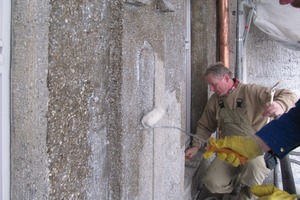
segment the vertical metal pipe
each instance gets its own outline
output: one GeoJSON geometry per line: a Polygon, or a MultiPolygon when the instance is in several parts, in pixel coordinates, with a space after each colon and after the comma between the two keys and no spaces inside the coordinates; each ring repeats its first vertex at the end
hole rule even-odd
{"type": "Polygon", "coordinates": [[[279,188],[279,177],[278,179],[279,173],[279,166],[277,165],[275,165],[275,167],[273,171],[273,183],[275,187],[279,188]]]}
{"type": "Polygon", "coordinates": [[[291,194],[296,194],[296,190],[295,185],[293,174],[291,166],[291,161],[290,163],[289,155],[286,155],[285,157],[280,160],[281,173],[282,177],[283,187],[284,191],[285,191],[291,194]]]}
{"type": "Polygon", "coordinates": [[[229,67],[229,23],[229,1],[227,0],[219,0],[219,39],[220,61],[227,67],[229,67]]]}
{"type": "Polygon", "coordinates": [[[191,14],[190,10],[191,8],[191,4],[190,0],[187,0],[185,1],[186,5],[186,14],[185,12],[186,22],[185,40],[186,62],[186,128],[185,130],[190,133],[191,131],[191,87],[192,89],[191,82],[191,57],[191,14]]]}
{"type": "Polygon", "coordinates": [[[253,16],[254,11],[254,7],[250,7],[250,9],[247,17],[245,26],[243,36],[243,45],[245,48],[247,40],[247,39],[251,24],[253,16]]]}
{"type": "Polygon", "coordinates": [[[236,60],[235,73],[235,77],[243,81],[243,64],[242,66],[243,60],[243,36],[242,38],[244,28],[243,21],[243,0],[237,0],[236,11],[236,60]]]}

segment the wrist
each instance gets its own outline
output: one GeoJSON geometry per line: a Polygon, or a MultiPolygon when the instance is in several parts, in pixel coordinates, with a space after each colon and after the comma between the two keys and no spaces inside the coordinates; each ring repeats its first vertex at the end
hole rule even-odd
{"type": "Polygon", "coordinates": [[[254,135],[254,139],[258,142],[259,145],[261,150],[262,150],[262,154],[264,152],[267,152],[271,150],[269,146],[258,136],[254,135]]]}

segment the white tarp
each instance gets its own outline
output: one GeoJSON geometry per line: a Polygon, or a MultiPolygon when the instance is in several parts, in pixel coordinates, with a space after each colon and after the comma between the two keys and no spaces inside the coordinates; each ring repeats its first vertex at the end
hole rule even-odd
{"type": "Polygon", "coordinates": [[[300,51],[300,8],[295,8],[290,5],[280,5],[278,0],[255,0],[255,8],[253,22],[258,28],[283,45],[291,49],[300,51]]]}

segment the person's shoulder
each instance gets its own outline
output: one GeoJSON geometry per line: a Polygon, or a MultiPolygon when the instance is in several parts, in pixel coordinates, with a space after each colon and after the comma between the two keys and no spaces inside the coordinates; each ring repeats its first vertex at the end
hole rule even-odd
{"type": "Polygon", "coordinates": [[[219,98],[217,94],[215,93],[213,93],[209,98],[207,102],[207,106],[212,106],[218,104],[219,98]]]}
{"type": "Polygon", "coordinates": [[[250,90],[266,90],[269,88],[267,87],[262,85],[251,83],[245,83],[247,84],[243,83],[245,84],[241,84],[240,87],[243,88],[250,90]]]}
{"type": "Polygon", "coordinates": [[[241,83],[240,85],[244,87],[261,87],[265,88],[265,86],[254,83],[241,83]]]}
{"type": "Polygon", "coordinates": [[[214,93],[210,95],[208,99],[208,102],[212,102],[218,100],[219,97],[218,97],[216,93],[214,93]]]}
{"type": "Polygon", "coordinates": [[[242,84],[241,84],[239,89],[239,93],[240,95],[244,94],[246,96],[258,97],[259,96],[261,97],[262,94],[267,94],[269,93],[269,89],[267,87],[257,84],[249,83],[245,84],[246,83],[242,84]]]}

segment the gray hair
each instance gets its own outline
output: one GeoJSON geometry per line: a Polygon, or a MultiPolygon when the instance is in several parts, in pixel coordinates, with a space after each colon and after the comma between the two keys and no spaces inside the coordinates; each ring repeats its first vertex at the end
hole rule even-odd
{"type": "Polygon", "coordinates": [[[229,75],[230,78],[232,78],[232,72],[229,68],[225,67],[223,63],[222,62],[219,62],[209,65],[209,67],[205,69],[204,74],[204,76],[206,76],[210,74],[211,74],[217,77],[220,77],[226,74],[229,75]]]}

